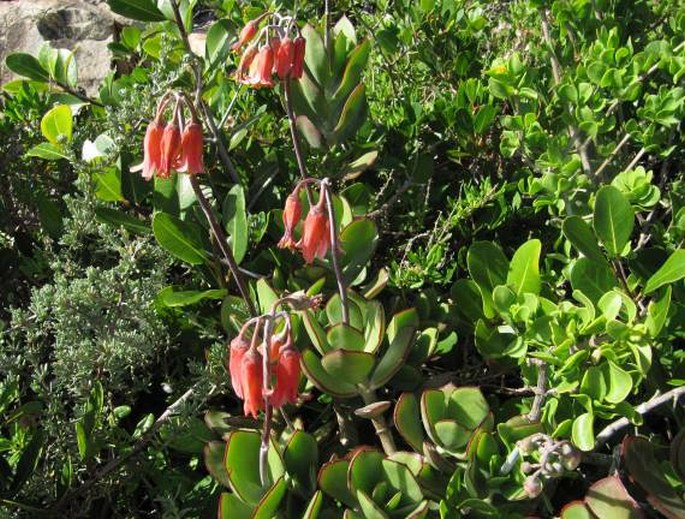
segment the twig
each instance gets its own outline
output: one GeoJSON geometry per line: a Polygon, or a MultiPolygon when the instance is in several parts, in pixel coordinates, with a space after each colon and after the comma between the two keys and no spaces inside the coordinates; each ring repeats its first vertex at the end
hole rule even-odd
{"type": "MultiPolygon", "coordinates": [[[[547,8],[541,9],[542,31],[543,37],[550,53],[550,57],[554,82],[557,87],[561,82],[561,66],[555,51],[550,33],[549,20],[549,13],[547,8]]],[[[569,134],[580,157],[584,172],[590,177],[592,177],[592,167],[588,158],[586,145],[581,142],[579,131],[573,124],[569,124],[568,128],[569,134]]],[[[570,108],[566,103],[565,108],[569,115],[572,115],[570,108]]]]}
{"type": "MultiPolygon", "coordinates": [[[[68,502],[85,493],[98,482],[118,468],[126,461],[141,452],[153,437],[156,432],[190,399],[201,384],[198,382],[189,389],[166,409],[153,424],[138,440],[131,450],[118,457],[111,460],[104,466],[94,473],[93,477],[71,492],[67,492],[57,504],[53,511],[56,512],[62,509],[68,502]]],[[[207,396],[212,393],[215,387],[212,387],[207,396]]]]}
{"type": "Polygon", "coordinates": [[[86,95],[79,92],[68,85],[58,81],[54,80],[55,84],[57,85],[69,94],[70,94],[85,102],[92,104],[99,107],[104,108],[105,106],[104,104],[86,95]]]}
{"type": "MultiPolygon", "coordinates": [[[[384,451],[388,455],[393,455],[396,451],[394,439],[383,414],[370,419],[380,440],[384,451]]],[[[366,406],[376,402],[377,398],[374,391],[365,387],[358,386],[360,387],[360,394],[366,406]]]]}
{"type": "Polygon", "coordinates": [[[221,251],[228,264],[229,268],[238,287],[240,293],[248,308],[250,313],[253,317],[257,315],[256,309],[252,301],[234,256],[227,242],[227,238],[200,186],[198,181],[196,175],[189,175],[191,185],[198,201],[214,235],[221,251]]]}
{"type": "MultiPolygon", "coordinates": [[[[289,122],[289,126],[293,143],[293,146],[300,174],[302,180],[308,177],[307,171],[296,129],[296,121],[293,109],[291,92],[290,87],[290,80],[288,77],[283,83],[284,94],[286,111],[289,122]]],[[[309,186],[307,186],[306,190],[307,198],[311,208],[313,205],[313,197],[309,186]]]]}
{"type": "MultiPolygon", "coordinates": [[[[647,414],[661,406],[671,401],[675,404],[685,393],[685,386],[681,386],[673,389],[661,395],[639,405],[635,408],[635,412],[641,415],[647,414]]],[[[607,426],[596,436],[595,449],[597,449],[608,442],[612,437],[626,427],[630,426],[630,422],[628,418],[623,417],[615,421],[607,426]]]]}
{"type": "Polygon", "coordinates": [[[646,152],[646,148],[642,147],[630,163],[624,170],[627,171],[634,169],[634,168],[642,157],[646,152]]]}
{"type": "Polygon", "coordinates": [[[329,230],[330,234],[332,262],[341,301],[342,315],[342,320],[344,324],[349,324],[349,312],[346,289],[342,271],[339,263],[341,251],[338,240],[338,231],[336,223],[332,196],[330,190],[330,185],[327,178],[322,181],[323,192],[325,197],[329,220],[329,230]]]}
{"type": "Polygon", "coordinates": [[[399,199],[401,195],[405,192],[413,185],[413,181],[411,178],[407,178],[405,181],[386,202],[377,209],[367,214],[367,218],[375,219],[375,218],[379,217],[390,209],[399,199]]]}
{"type": "Polygon", "coordinates": [[[195,101],[202,111],[210,131],[215,140],[219,157],[224,167],[228,172],[234,183],[239,184],[240,180],[236,170],[229,156],[225,143],[208,105],[202,98],[203,83],[202,78],[202,71],[199,67],[195,56],[193,52],[186,32],[178,5],[177,0],[170,0],[170,2],[186,53],[192,59],[192,68],[196,79],[195,101]]]}
{"type": "Polygon", "coordinates": [[[530,363],[538,367],[538,374],[536,387],[534,388],[535,395],[531,409],[528,415],[528,419],[532,422],[538,422],[540,419],[544,402],[546,396],[547,376],[547,365],[545,362],[538,359],[531,359],[530,363]]]}
{"type": "Polygon", "coordinates": [[[595,175],[599,177],[603,171],[609,164],[611,161],[620,150],[628,141],[630,138],[630,134],[626,133],[621,140],[611,152],[595,172],[595,175]]]}

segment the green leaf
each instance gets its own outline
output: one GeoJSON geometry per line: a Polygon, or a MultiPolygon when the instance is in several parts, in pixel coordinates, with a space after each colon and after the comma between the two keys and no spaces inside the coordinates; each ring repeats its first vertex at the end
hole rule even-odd
{"type": "Polygon", "coordinates": [[[609,387],[605,398],[607,402],[617,404],[624,401],[631,391],[632,390],[633,384],[631,376],[612,361],[608,361],[607,364],[608,368],[606,378],[609,387]]]}
{"type": "Polygon", "coordinates": [[[15,473],[10,490],[10,495],[12,495],[20,490],[26,481],[29,479],[36,469],[40,461],[44,443],[45,433],[41,430],[37,430],[28,442],[22,452],[16,467],[15,473]]]}
{"type": "Polygon", "coordinates": [[[352,222],[343,229],[340,235],[340,239],[344,254],[341,262],[343,266],[343,274],[346,284],[350,284],[357,278],[372,256],[375,250],[378,240],[378,232],[375,223],[371,220],[366,218],[362,218],[352,222]]]}
{"type": "Polygon", "coordinates": [[[644,289],[644,293],[648,294],[665,285],[676,282],[685,277],[685,249],[679,249],[674,251],[656,273],[648,279],[644,289]]]}
{"type": "Polygon", "coordinates": [[[350,508],[356,507],[356,500],[353,496],[348,487],[347,480],[349,465],[349,461],[345,459],[340,459],[323,464],[319,472],[318,479],[319,487],[328,495],[350,508]]]}
{"type": "Polygon", "coordinates": [[[73,118],[71,108],[67,105],[57,105],[46,113],[41,120],[41,130],[44,137],[51,143],[55,145],[61,144],[62,138],[67,143],[71,142],[72,136],[73,118]]]}
{"type": "Polygon", "coordinates": [[[365,492],[361,490],[357,490],[357,497],[359,504],[360,508],[365,519],[388,519],[389,517],[365,492]]]}
{"type": "Polygon", "coordinates": [[[647,311],[647,317],[645,323],[651,336],[654,337],[658,336],[662,329],[667,319],[671,301],[672,287],[669,286],[664,292],[661,298],[657,301],[651,301],[648,306],[647,311]]]}
{"type": "Polygon", "coordinates": [[[252,517],[253,507],[241,501],[235,494],[223,492],[220,496],[217,515],[218,519],[251,519],[252,517]]]}
{"type": "Polygon", "coordinates": [[[133,232],[144,234],[148,234],[152,232],[150,226],[145,222],[131,215],[125,213],[119,210],[107,207],[97,207],[95,210],[96,220],[101,223],[103,223],[117,227],[123,227],[133,232]]]}
{"type": "Polygon", "coordinates": [[[595,440],[594,431],[594,416],[588,412],[579,416],[574,420],[572,428],[572,439],[574,444],[582,451],[591,451],[594,447],[595,440]]]}
{"type": "Polygon", "coordinates": [[[121,170],[116,167],[107,167],[93,174],[93,178],[95,182],[95,195],[101,200],[107,202],[114,202],[123,201],[121,170]]]}
{"type": "Polygon", "coordinates": [[[154,22],[165,21],[166,17],[158,8],[153,0],[108,0],[108,3],[113,12],[128,18],[145,22],[154,22]]]}
{"type": "Polygon", "coordinates": [[[322,357],[321,362],[323,368],[333,377],[344,381],[348,384],[359,384],[367,381],[370,373],[375,365],[376,360],[374,355],[361,351],[353,351],[338,349],[334,349],[322,357]]]}
{"type": "Polygon", "coordinates": [[[639,519],[643,517],[638,504],[630,495],[618,476],[609,476],[593,484],[588,490],[585,500],[587,506],[598,518],[627,519],[639,519]]]}
{"type": "Polygon", "coordinates": [[[511,261],[507,277],[507,284],[514,286],[517,294],[528,293],[539,294],[541,283],[539,269],[539,261],[541,250],[541,242],[536,239],[532,239],[520,246],[515,253],[511,261]]]}
{"type": "Polygon", "coordinates": [[[249,230],[247,221],[247,217],[245,195],[243,188],[239,184],[235,184],[227,194],[222,207],[223,218],[226,223],[226,229],[230,236],[231,240],[231,246],[235,259],[238,264],[242,261],[246,253],[248,245],[249,230]]]}
{"type": "Polygon", "coordinates": [[[594,261],[601,262],[606,260],[599,246],[598,241],[591,227],[579,216],[569,216],[564,220],[562,228],[563,232],[566,237],[578,251],[588,258],[594,261]]]}
{"type": "Polygon", "coordinates": [[[26,152],[26,156],[40,158],[51,161],[62,160],[70,160],[70,157],[65,154],[62,146],[57,145],[50,143],[42,143],[35,146],[26,152]]]}
{"type": "Polygon", "coordinates": [[[161,212],[155,214],[153,218],[152,225],[153,232],[158,243],[166,250],[178,259],[193,265],[198,265],[204,263],[207,259],[206,253],[200,238],[203,232],[201,228],[194,224],[182,221],[170,215],[161,212]]]}
{"type": "Polygon", "coordinates": [[[195,304],[206,299],[217,300],[222,300],[227,294],[226,289],[214,289],[201,291],[195,290],[183,290],[182,287],[168,286],[161,290],[157,297],[158,301],[165,306],[170,307],[183,307],[195,304]]]}
{"type": "Polygon", "coordinates": [[[272,519],[276,514],[286,492],[287,486],[284,477],[280,477],[273,486],[267,492],[258,504],[252,516],[252,519],[272,519]]]}
{"type": "Polygon", "coordinates": [[[299,488],[303,491],[304,495],[309,495],[316,487],[315,473],[319,465],[318,448],[317,443],[313,436],[298,429],[290,439],[285,448],[283,456],[287,473],[293,478],[299,488]]]}
{"type": "Polygon", "coordinates": [[[339,398],[349,398],[357,395],[358,392],[354,385],[350,384],[344,379],[337,378],[329,374],[323,367],[320,359],[310,350],[304,350],[302,353],[302,367],[305,374],[310,381],[318,388],[322,391],[339,398]]]}
{"type": "Polygon", "coordinates": [[[231,24],[228,20],[222,19],[214,23],[207,32],[206,43],[205,49],[209,67],[220,61],[225,61],[230,51],[231,42],[235,36],[231,24]]]}
{"type": "Polygon", "coordinates": [[[561,511],[560,519],[594,519],[594,517],[587,507],[583,501],[579,501],[575,500],[565,505],[561,511]]]}
{"type": "Polygon", "coordinates": [[[416,329],[412,326],[406,326],[399,329],[393,339],[392,339],[388,348],[378,363],[371,378],[373,389],[383,386],[393,377],[402,366],[414,341],[416,329]]]}
{"type": "Polygon", "coordinates": [[[404,392],[400,397],[394,409],[394,422],[398,431],[408,444],[417,452],[422,452],[425,435],[421,422],[419,403],[415,395],[412,393],[404,392]]]}
{"type": "Polygon", "coordinates": [[[338,323],[329,329],[327,333],[327,341],[331,348],[336,349],[341,349],[359,351],[364,350],[365,344],[364,338],[361,332],[351,326],[342,323],[338,323]]]}
{"type": "Polygon", "coordinates": [[[350,53],[342,80],[339,87],[333,95],[333,102],[340,103],[344,102],[355,87],[359,84],[363,70],[367,63],[371,45],[368,40],[364,40],[350,53]]]}
{"type": "Polygon", "coordinates": [[[323,495],[321,490],[317,490],[312,497],[305,511],[302,516],[302,519],[317,519],[323,502],[323,495]]]}
{"type": "Polygon", "coordinates": [[[612,186],[603,186],[597,193],[594,210],[594,229],[611,257],[617,257],[621,255],[631,236],[634,224],[634,212],[627,198],[616,188],[612,186]]]}
{"type": "Polygon", "coordinates": [[[615,277],[605,261],[601,263],[593,261],[588,258],[583,257],[578,259],[573,266],[571,272],[571,284],[574,290],[579,290],[592,301],[596,303],[605,293],[609,291],[617,285],[617,281],[615,277]]]}
{"type": "Polygon", "coordinates": [[[12,72],[36,81],[48,82],[50,79],[48,71],[46,70],[34,56],[26,53],[12,53],[7,56],[5,61],[7,66],[12,72]]]}
{"type": "Polygon", "coordinates": [[[226,488],[230,487],[230,482],[224,462],[226,447],[226,443],[222,441],[209,441],[204,447],[204,458],[205,466],[211,475],[226,488]]]}
{"type": "Polygon", "coordinates": [[[308,24],[302,28],[302,34],[306,41],[305,52],[305,60],[306,68],[312,73],[315,80],[319,85],[324,85],[328,83],[330,76],[329,64],[327,54],[322,37],[315,28],[308,24]]]}
{"type": "Polygon", "coordinates": [[[365,85],[361,82],[350,94],[341,111],[341,114],[333,131],[334,137],[333,139],[334,143],[340,143],[347,139],[352,137],[365,121],[368,110],[368,106],[365,94],[365,85]]]}

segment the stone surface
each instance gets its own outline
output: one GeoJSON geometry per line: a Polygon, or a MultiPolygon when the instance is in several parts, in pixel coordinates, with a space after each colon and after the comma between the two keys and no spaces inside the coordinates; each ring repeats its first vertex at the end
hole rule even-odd
{"type": "Polygon", "coordinates": [[[49,42],[53,48],[64,48],[75,51],[79,77],[79,85],[92,95],[96,93],[102,80],[111,69],[111,55],[107,45],[113,40],[118,20],[109,10],[106,3],[101,0],[2,0],[0,4],[0,84],[15,78],[5,65],[5,57],[11,52],[25,52],[36,55],[44,42],[49,42]]]}

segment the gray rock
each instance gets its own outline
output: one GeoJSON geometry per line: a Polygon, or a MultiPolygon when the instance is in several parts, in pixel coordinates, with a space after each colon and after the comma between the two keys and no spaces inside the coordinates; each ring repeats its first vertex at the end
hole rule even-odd
{"type": "Polygon", "coordinates": [[[111,69],[111,54],[107,46],[113,40],[119,18],[112,14],[105,2],[97,0],[0,0],[0,84],[12,79],[14,75],[5,67],[5,57],[11,52],[25,52],[36,55],[44,42],[49,42],[53,48],[65,48],[74,51],[79,73],[79,86],[83,88],[91,95],[96,94],[101,82],[111,69]]]}

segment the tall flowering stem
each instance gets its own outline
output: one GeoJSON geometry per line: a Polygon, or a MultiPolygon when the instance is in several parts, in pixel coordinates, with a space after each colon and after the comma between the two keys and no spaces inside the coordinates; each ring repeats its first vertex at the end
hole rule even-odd
{"type": "MultiPolygon", "coordinates": [[[[291,136],[293,142],[293,146],[301,178],[303,180],[307,178],[307,172],[302,150],[296,128],[296,121],[292,104],[291,85],[291,80],[289,78],[283,81],[283,87],[286,111],[288,117],[291,136]]],[[[313,197],[309,186],[307,185],[306,191],[309,204],[313,206],[313,197]]]]}
{"type": "Polygon", "coordinates": [[[330,234],[332,262],[338,288],[341,300],[342,314],[342,319],[345,324],[349,324],[349,309],[347,299],[347,293],[344,279],[340,265],[341,248],[338,241],[338,235],[329,180],[326,177],[322,182],[323,192],[326,199],[326,204],[328,213],[330,234]]]}
{"type": "Polygon", "coordinates": [[[233,254],[228,244],[227,238],[200,186],[197,177],[193,175],[189,175],[189,179],[194,192],[204,214],[216,239],[219,247],[227,262],[242,298],[245,302],[251,315],[256,317],[257,311],[253,303],[233,254]]]}

